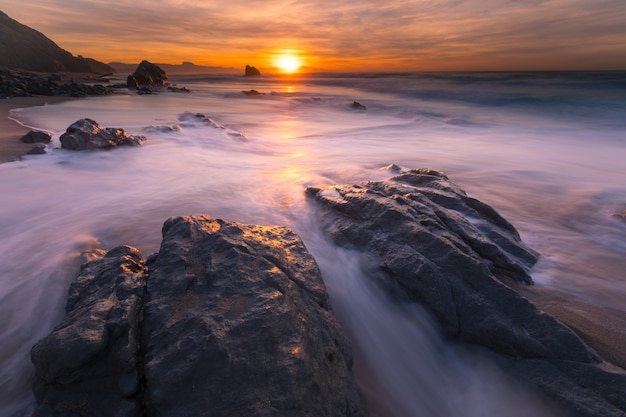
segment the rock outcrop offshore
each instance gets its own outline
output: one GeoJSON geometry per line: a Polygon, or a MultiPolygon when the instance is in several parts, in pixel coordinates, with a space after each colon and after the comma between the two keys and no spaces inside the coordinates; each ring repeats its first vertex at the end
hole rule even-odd
{"type": "MultiPolygon", "coordinates": [[[[203,216],[169,218],[162,227],[163,239],[159,252],[145,260],[136,248],[121,246],[84,265],[69,291],[65,320],[48,336],[33,347],[31,354],[36,371],[33,389],[37,400],[34,416],[287,416],[365,416],[351,371],[352,361],[348,343],[334,317],[317,265],[297,235],[290,228],[245,225],[203,216]]],[[[371,275],[401,303],[419,303],[429,311],[449,339],[469,345],[527,387],[555,401],[574,417],[626,417],[626,374],[606,364],[567,327],[539,310],[513,288],[533,284],[529,272],[539,255],[522,243],[516,229],[492,208],[468,195],[440,172],[426,169],[404,170],[392,165],[389,180],[308,188],[305,193],[318,214],[320,226],[335,244],[369,253],[377,265],[371,275]]]]}
{"type": "Polygon", "coordinates": [[[246,65],[244,73],[244,76],[260,76],[261,74],[259,70],[255,67],[254,66],[246,65]]]}
{"type": "Polygon", "coordinates": [[[351,372],[352,360],[347,341],[332,314],[325,288],[316,264],[297,235],[289,228],[246,225],[201,216],[171,218],[163,225],[163,239],[159,252],[146,261],[135,248],[119,247],[84,265],[70,289],[64,321],[49,335],[33,347],[31,354],[36,370],[34,388],[37,404],[33,416],[233,416],[363,416],[359,394],[351,372]]]}
{"type": "Polygon", "coordinates": [[[132,90],[140,89],[142,87],[162,87],[168,85],[168,78],[166,73],[157,65],[145,60],[143,60],[138,66],[134,73],[127,77],[127,87],[132,90]]]}
{"type": "Polygon", "coordinates": [[[377,276],[384,276],[386,284],[393,294],[403,293],[402,302],[417,302],[430,311],[447,337],[479,347],[508,373],[559,403],[575,416],[626,416],[626,374],[606,372],[596,365],[601,361],[570,329],[538,309],[511,288],[517,285],[533,284],[529,272],[539,256],[524,245],[514,227],[489,206],[467,195],[441,172],[425,169],[404,171],[392,165],[397,174],[386,181],[372,181],[358,184],[308,188],[306,192],[319,208],[322,227],[335,244],[367,252],[378,261],[377,276]]]}
{"type": "Polygon", "coordinates": [[[144,136],[128,134],[124,129],[114,128],[105,128],[92,119],[84,118],[75,122],[67,128],[65,133],[60,136],[60,140],[62,148],[72,150],[83,150],[106,149],[118,146],[137,146],[142,144],[146,139],[144,136]]]}

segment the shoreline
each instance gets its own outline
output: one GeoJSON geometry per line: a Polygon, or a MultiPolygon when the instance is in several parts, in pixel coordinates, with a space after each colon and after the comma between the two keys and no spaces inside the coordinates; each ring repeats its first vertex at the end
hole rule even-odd
{"type": "Polygon", "coordinates": [[[47,104],[55,104],[70,100],[77,99],[73,97],[57,96],[34,96],[32,97],[13,97],[0,100],[0,163],[10,162],[22,156],[35,146],[35,144],[21,142],[20,138],[32,130],[8,118],[10,111],[17,108],[23,108],[41,106],[47,104]]]}

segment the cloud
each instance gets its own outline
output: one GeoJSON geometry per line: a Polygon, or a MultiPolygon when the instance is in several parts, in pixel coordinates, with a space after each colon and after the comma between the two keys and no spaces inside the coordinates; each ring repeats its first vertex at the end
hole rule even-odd
{"type": "Polygon", "coordinates": [[[597,62],[600,57],[607,66],[625,66],[626,24],[626,3],[622,0],[599,0],[592,2],[580,0],[388,0],[384,3],[372,1],[336,0],[330,8],[317,1],[272,0],[251,4],[249,0],[231,0],[221,3],[192,0],[137,0],[131,3],[119,0],[30,0],[27,8],[23,7],[23,0],[5,0],[4,11],[14,18],[46,34],[66,49],[103,60],[136,56],[135,61],[150,53],[167,55],[170,60],[239,61],[244,56],[261,57],[279,49],[298,50],[319,60],[321,65],[333,62],[375,68],[395,63],[418,69],[435,65],[448,69],[463,66],[506,67],[508,62],[528,62],[548,56],[558,65],[558,56],[569,65],[587,56],[597,62]]]}

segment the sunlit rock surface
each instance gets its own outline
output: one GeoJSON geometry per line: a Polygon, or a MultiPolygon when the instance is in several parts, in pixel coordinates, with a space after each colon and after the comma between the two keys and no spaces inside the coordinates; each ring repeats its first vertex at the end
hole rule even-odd
{"type": "Polygon", "coordinates": [[[543,313],[508,286],[533,284],[529,272],[539,256],[522,243],[514,227],[489,206],[467,195],[441,172],[425,169],[403,171],[394,165],[395,176],[386,181],[373,181],[351,185],[338,185],[308,188],[307,193],[316,203],[321,225],[332,240],[340,246],[362,250],[372,255],[378,263],[377,276],[384,276],[383,284],[399,298],[398,302],[418,302],[430,311],[447,337],[489,349],[487,354],[503,367],[581,416],[625,415],[626,401],[618,392],[626,392],[626,376],[604,372],[594,365],[600,360],[571,330],[543,313]]]}
{"type": "Polygon", "coordinates": [[[110,251],[104,258],[86,264],[70,290],[66,318],[51,334],[33,348],[32,355],[37,374],[35,390],[39,404],[34,415],[85,416],[232,416],[363,416],[360,399],[351,371],[352,361],[346,340],[331,312],[325,288],[316,264],[297,235],[288,228],[243,225],[201,216],[172,218],[164,224],[161,250],[145,264],[135,248],[121,247],[110,251]]]}
{"type": "Polygon", "coordinates": [[[105,149],[117,146],[134,146],[141,145],[146,138],[143,136],[129,134],[122,129],[112,128],[106,128],[91,119],[85,118],[75,122],[67,128],[65,133],[60,136],[60,140],[62,148],[72,150],[82,150],[105,149]]]}

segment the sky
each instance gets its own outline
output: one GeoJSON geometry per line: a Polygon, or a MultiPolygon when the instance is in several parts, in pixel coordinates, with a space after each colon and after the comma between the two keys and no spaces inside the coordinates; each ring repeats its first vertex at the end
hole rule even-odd
{"type": "Polygon", "coordinates": [[[104,62],[137,63],[144,59],[158,63],[178,63],[190,61],[198,65],[241,67],[250,64],[262,70],[278,66],[280,58],[291,57],[300,65],[321,70],[360,71],[502,70],[626,70],[626,0],[322,0],[225,0],[0,0],[0,9],[14,19],[41,32],[68,51],[104,62]]]}

